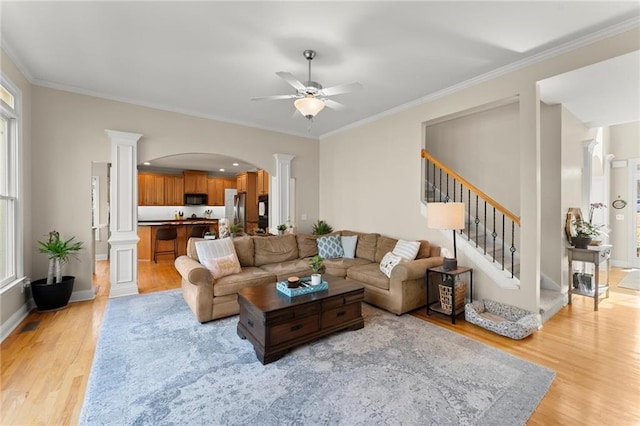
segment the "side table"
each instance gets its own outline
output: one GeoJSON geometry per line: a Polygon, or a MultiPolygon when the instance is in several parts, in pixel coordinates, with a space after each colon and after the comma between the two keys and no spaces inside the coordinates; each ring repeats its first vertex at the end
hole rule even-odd
{"type": "Polygon", "coordinates": [[[591,246],[587,249],[583,249],[571,247],[568,248],[568,304],[571,305],[573,294],[594,298],[594,311],[598,311],[599,299],[609,297],[609,282],[610,260],[611,245],[601,245],[599,246],[591,246]],[[573,274],[574,270],[573,265],[574,261],[588,262],[594,264],[594,269],[593,280],[591,290],[586,290],[578,288],[573,288],[573,274]],[[604,261],[606,264],[605,270],[606,274],[606,281],[604,285],[600,285],[599,278],[600,264],[604,261]]]}
{"type": "Polygon", "coordinates": [[[469,273],[469,298],[472,302],[473,288],[473,272],[472,268],[459,266],[456,270],[443,270],[442,267],[430,268],[426,269],[426,274],[425,281],[426,279],[427,305],[426,314],[430,316],[430,311],[432,311],[450,316],[452,324],[455,324],[456,317],[462,313],[464,313],[464,307],[455,310],[455,278],[460,275],[467,273],[469,273]],[[452,308],[450,313],[442,309],[440,300],[430,303],[429,304],[430,284],[430,275],[433,273],[437,273],[444,277],[451,277],[454,283],[452,289],[452,308]]]}

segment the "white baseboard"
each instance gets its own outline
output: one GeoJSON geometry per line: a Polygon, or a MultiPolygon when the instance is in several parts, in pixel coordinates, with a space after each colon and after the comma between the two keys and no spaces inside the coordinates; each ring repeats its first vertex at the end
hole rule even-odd
{"type": "Polygon", "coordinates": [[[613,260],[612,258],[611,262],[611,266],[615,267],[624,268],[631,268],[631,263],[625,260],[613,260]]]}
{"type": "Polygon", "coordinates": [[[97,254],[96,253],[95,258],[96,261],[107,260],[109,259],[108,254],[97,254]]]}
{"type": "Polygon", "coordinates": [[[27,316],[29,313],[35,306],[33,303],[32,299],[30,299],[25,303],[6,321],[0,325],[0,342],[4,341],[20,324],[27,316]]]}

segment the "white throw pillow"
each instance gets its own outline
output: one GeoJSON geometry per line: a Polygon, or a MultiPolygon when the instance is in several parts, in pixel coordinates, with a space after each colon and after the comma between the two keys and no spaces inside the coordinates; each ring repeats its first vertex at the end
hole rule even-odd
{"type": "Polygon", "coordinates": [[[380,270],[388,277],[390,277],[391,272],[394,267],[403,260],[401,257],[396,255],[391,252],[387,252],[384,256],[380,263],[380,270]]]}
{"type": "Polygon", "coordinates": [[[408,261],[414,260],[416,257],[420,248],[420,242],[416,241],[410,241],[398,240],[393,250],[393,254],[400,256],[403,260],[408,261]]]}
{"type": "Polygon", "coordinates": [[[357,235],[352,236],[341,236],[341,242],[344,253],[343,257],[353,259],[355,256],[356,247],[357,243],[357,235]]]}
{"type": "Polygon", "coordinates": [[[233,242],[231,238],[224,238],[217,240],[212,240],[198,241],[195,245],[199,260],[201,264],[211,271],[212,275],[216,279],[232,274],[241,272],[241,267],[235,249],[233,242]]]}

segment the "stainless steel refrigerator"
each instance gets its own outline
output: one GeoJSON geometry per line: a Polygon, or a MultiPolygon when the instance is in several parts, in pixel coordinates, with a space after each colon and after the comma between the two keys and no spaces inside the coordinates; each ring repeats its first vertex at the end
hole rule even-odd
{"type": "Polygon", "coordinates": [[[246,193],[235,194],[234,201],[234,223],[237,223],[241,225],[243,231],[246,230],[246,193]]]}
{"type": "Polygon", "coordinates": [[[225,218],[230,222],[234,220],[235,216],[235,197],[237,194],[237,189],[229,189],[228,187],[225,191],[225,218]]]}

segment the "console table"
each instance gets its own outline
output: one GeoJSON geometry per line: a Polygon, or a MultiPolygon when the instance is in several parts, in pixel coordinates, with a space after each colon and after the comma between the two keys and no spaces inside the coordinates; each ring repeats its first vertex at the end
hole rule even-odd
{"type": "Polygon", "coordinates": [[[568,248],[568,297],[568,304],[571,305],[573,294],[594,298],[594,311],[598,311],[599,300],[603,294],[605,298],[609,296],[609,281],[610,261],[611,245],[601,245],[599,246],[591,246],[587,249],[583,249],[571,247],[568,248]],[[579,288],[573,288],[573,272],[574,274],[573,262],[575,261],[585,262],[594,264],[595,269],[593,279],[591,291],[585,291],[579,288]],[[606,280],[604,285],[599,285],[599,277],[600,265],[603,261],[606,262],[606,280]]]}

